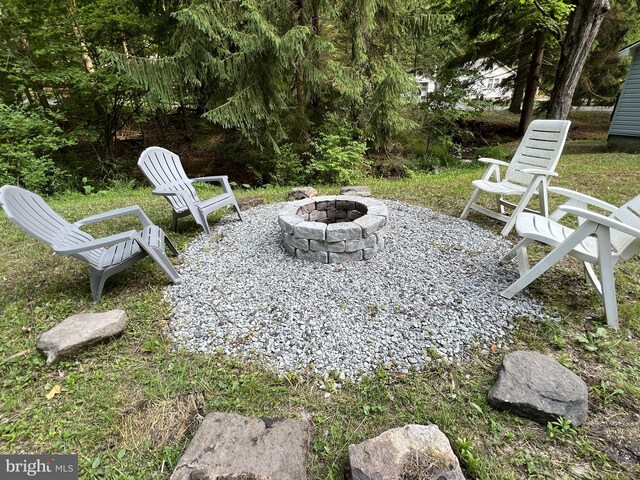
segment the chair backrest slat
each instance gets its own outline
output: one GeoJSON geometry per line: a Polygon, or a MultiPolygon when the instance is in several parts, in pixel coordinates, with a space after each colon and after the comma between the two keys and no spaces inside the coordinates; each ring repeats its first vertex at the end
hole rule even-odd
{"type": "MultiPolygon", "coordinates": [[[[149,147],[143,151],[138,161],[138,165],[146,177],[156,187],[160,187],[173,184],[167,188],[173,191],[181,191],[187,193],[192,201],[196,203],[200,201],[195,190],[190,183],[178,155],[170,151],[160,147],[149,147]],[[182,181],[185,183],[174,183],[182,181]]],[[[188,208],[186,203],[180,196],[168,196],[167,199],[176,211],[183,211],[188,208]]]]}
{"type": "MultiPolygon", "coordinates": [[[[626,260],[632,257],[640,251],[640,238],[615,230],[611,230],[611,242],[618,255],[622,260],[626,260]]],[[[640,195],[639,195],[614,212],[611,217],[627,225],[640,230],[640,195]]]]}
{"type": "Polygon", "coordinates": [[[61,217],[48,206],[41,197],[26,190],[17,187],[6,185],[0,189],[0,202],[10,219],[20,227],[26,233],[50,246],[61,231],[71,227],[70,223],[65,220],[61,217]]]}
{"type": "MultiPolygon", "coordinates": [[[[15,186],[5,185],[0,190],[0,203],[11,221],[30,236],[55,249],[54,246],[78,246],[94,239],[91,235],[76,228],[50,208],[42,198],[36,194],[15,186]],[[62,240],[62,245],[55,245],[56,240],[62,240]]],[[[103,249],[97,249],[91,251],[73,255],[77,258],[83,259],[89,263],[95,265],[103,249]]]]}
{"type": "Polygon", "coordinates": [[[505,179],[517,184],[528,185],[533,177],[518,170],[531,168],[555,171],[555,170],[563,149],[571,122],[564,120],[534,120],[529,126],[506,172],[505,179]]]}

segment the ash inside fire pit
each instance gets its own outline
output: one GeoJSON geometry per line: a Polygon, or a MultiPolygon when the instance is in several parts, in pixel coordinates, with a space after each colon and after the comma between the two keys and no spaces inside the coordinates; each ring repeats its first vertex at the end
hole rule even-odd
{"type": "Polygon", "coordinates": [[[283,244],[287,252],[301,259],[325,263],[342,263],[369,259],[378,251],[384,248],[384,239],[388,229],[388,211],[383,202],[375,199],[344,195],[309,198],[288,203],[278,214],[278,221],[283,234],[283,244]]]}

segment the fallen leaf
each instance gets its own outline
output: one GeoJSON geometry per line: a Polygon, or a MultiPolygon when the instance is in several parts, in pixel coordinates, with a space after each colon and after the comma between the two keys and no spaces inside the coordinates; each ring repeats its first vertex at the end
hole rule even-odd
{"type": "Polygon", "coordinates": [[[47,401],[48,400],[51,400],[55,395],[60,393],[61,392],[61,388],[60,385],[55,385],[46,396],[47,401]]]}
{"type": "Polygon", "coordinates": [[[497,345],[495,344],[491,344],[490,349],[492,353],[497,353],[498,349],[497,345]]]}

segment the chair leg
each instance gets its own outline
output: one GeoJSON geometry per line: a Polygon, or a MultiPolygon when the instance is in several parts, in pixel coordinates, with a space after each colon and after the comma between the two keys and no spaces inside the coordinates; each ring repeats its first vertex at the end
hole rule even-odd
{"type": "Polygon", "coordinates": [[[475,204],[478,197],[481,191],[479,188],[476,188],[471,197],[469,201],[465,207],[460,217],[461,219],[465,219],[468,215],[473,204],[475,204]]]}
{"type": "Polygon", "coordinates": [[[235,202],[235,199],[233,205],[240,220],[240,221],[244,221],[241,212],[240,208],[236,200],[235,202]]]}
{"type": "Polygon", "coordinates": [[[592,264],[583,261],[583,266],[586,279],[586,282],[591,284],[594,288],[601,301],[604,303],[602,295],[602,287],[599,279],[594,269],[592,264]]]}
{"type": "Polygon", "coordinates": [[[164,238],[164,242],[165,244],[169,249],[172,253],[172,255],[177,257],[178,256],[178,252],[176,248],[170,239],[165,235],[164,238]]]}
{"type": "Polygon", "coordinates": [[[518,251],[522,249],[526,250],[529,245],[535,241],[525,238],[517,244],[504,256],[499,260],[499,264],[505,264],[509,262],[514,258],[515,258],[518,253],[518,251]]]}
{"type": "Polygon", "coordinates": [[[602,299],[604,306],[608,326],[617,330],[619,325],[618,318],[613,266],[613,262],[611,249],[610,232],[609,228],[600,226],[596,233],[598,240],[598,264],[600,272],[600,281],[602,292],[602,299]]]}
{"type": "Polygon", "coordinates": [[[201,214],[202,221],[201,225],[204,231],[207,235],[211,234],[210,228],[206,216],[207,215],[201,214]]]}
{"type": "Polygon", "coordinates": [[[178,216],[176,212],[174,211],[173,210],[172,223],[171,227],[173,232],[177,232],[177,228],[178,216]]]}
{"type": "Polygon", "coordinates": [[[595,223],[589,222],[580,227],[573,233],[562,243],[555,248],[509,287],[499,294],[506,298],[511,298],[525,288],[554,265],[565,256],[571,252],[575,246],[579,244],[582,240],[592,234],[596,229],[595,223]]]}
{"type": "Polygon", "coordinates": [[[533,183],[527,188],[521,199],[515,208],[505,226],[501,231],[501,235],[507,236],[514,226],[517,219],[517,215],[523,211],[533,196],[537,188],[537,184],[533,183]]]}
{"type": "Polygon", "coordinates": [[[178,283],[180,279],[180,276],[171,263],[165,253],[147,245],[142,246],[152,259],[162,268],[173,283],[178,283]]]}
{"type": "Polygon", "coordinates": [[[504,215],[505,214],[505,210],[502,196],[498,194],[497,196],[496,194],[497,209],[500,213],[504,215]]]}
{"type": "Polygon", "coordinates": [[[101,296],[102,291],[107,278],[103,276],[103,272],[92,269],[90,271],[90,285],[94,304],[99,303],[101,296]]]}

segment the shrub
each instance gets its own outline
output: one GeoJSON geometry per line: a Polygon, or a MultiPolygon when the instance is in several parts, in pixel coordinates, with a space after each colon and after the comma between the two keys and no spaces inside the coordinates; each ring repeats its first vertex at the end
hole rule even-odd
{"type": "Polygon", "coordinates": [[[30,109],[24,106],[18,107],[11,107],[0,103],[0,183],[4,184],[9,183],[23,186],[28,189],[40,193],[51,193],[64,190],[64,182],[65,172],[56,166],[49,155],[55,151],[74,142],[63,135],[62,131],[55,121],[46,115],[43,109],[30,109]]]}
{"type": "Polygon", "coordinates": [[[302,164],[300,156],[296,153],[292,144],[288,143],[279,148],[274,154],[273,161],[273,165],[269,173],[270,179],[270,183],[277,185],[291,185],[303,181],[304,170],[302,164]]]}
{"type": "Polygon", "coordinates": [[[349,184],[357,181],[369,170],[370,164],[364,157],[367,147],[360,131],[356,128],[350,125],[347,121],[336,116],[329,116],[324,123],[322,128],[311,143],[309,151],[309,160],[305,169],[309,181],[317,183],[336,184],[349,184]]]}

